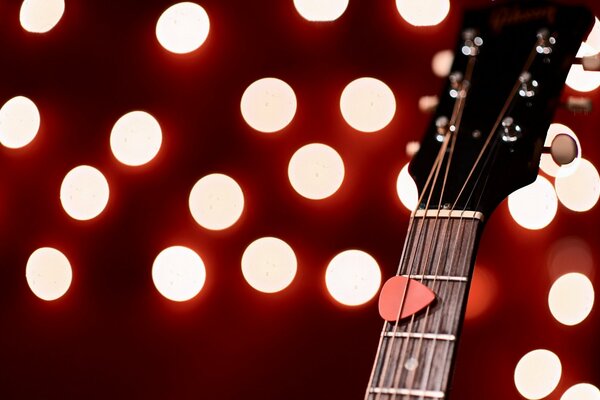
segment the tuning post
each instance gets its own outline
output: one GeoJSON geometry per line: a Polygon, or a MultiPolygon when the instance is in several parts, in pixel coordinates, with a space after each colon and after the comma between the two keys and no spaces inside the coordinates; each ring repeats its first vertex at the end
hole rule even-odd
{"type": "Polygon", "coordinates": [[[502,121],[501,136],[503,141],[509,143],[515,142],[517,140],[521,137],[522,133],[521,129],[519,125],[515,123],[512,117],[505,117],[502,121]]]}
{"type": "Polygon", "coordinates": [[[543,153],[550,154],[555,163],[561,166],[569,164],[577,158],[579,154],[577,143],[574,138],[567,134],[562,133],[555,136],[550,146],[543,149],[543,153]]]}
{"type": "Polygon", "coordinates": [[[482,132],[479,130],[474,130],[471,135],[475,139],[480,139],[482,136],[482,132]]]}
{"type": "Polygon", "coordinates": [[[548,29],[541,29],[537,34],[537,40],[536,51],[540,54],[548,55],[552,53],[553,47],[556,43],[556,38],[549,33],[548,29]]]}
{"type": "Polygon", "coordinates": [[[436,120],[435,124],[437,129],[436,132],[436,140],[439,142],[443,142],[446,135],[450,127],[449,126],[449,121],[447,117],[445,116],[441,116],[436,119],[436,120]]]}
{"type": "Polygon", "coordinates": [[[521,97],[528,98],[535,96],[539,83],[534,79],[532,79],[532,74],[528,72],[524,72],[520,75],[519,79],[521,86],[518,93],[521,97]]]}
{"type": "Polygon", "coordinates": [[[483,40],[478,34],[477,30],[473,29],[466,29],[462,35],[464,41],[463,46],[461,50],[464,55],[471,56],[475,56],[479,54],[479,49],[483,44],[483,40]]]}
{"type": "Polygon", "coordinates": [[[449,94],[452,98],[456,98],[460,96],[463,97],[470,84],[469,81],[465,80],[463,75],[460,71],[455,71],[449,75],[450,87],[449,94]]]}

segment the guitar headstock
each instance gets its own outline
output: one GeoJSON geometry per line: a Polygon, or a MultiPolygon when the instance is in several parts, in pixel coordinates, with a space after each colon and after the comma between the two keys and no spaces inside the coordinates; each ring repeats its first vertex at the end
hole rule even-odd
{"type": "Polygon", "coordinates": [[[547,130],[553,118],[568,71],[583,40],[591,28],[595,17],[584,7],[562,5],[541,1],[519,1],[495,5],[489,8],[466,13],[448,81],[442,93],[436,111],[409,169],[421,194],[419,208],[481,211],[486,216],[509,194],[535,180],[547,130]]]}

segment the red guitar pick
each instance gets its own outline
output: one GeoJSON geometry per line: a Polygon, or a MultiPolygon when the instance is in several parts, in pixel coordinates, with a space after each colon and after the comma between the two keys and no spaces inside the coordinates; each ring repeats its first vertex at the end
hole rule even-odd
{"type": "Polygon", "coordinates": [[[435,298],[435,293],[425,285],[413,279],[409,279],[403,276],[394,276],[385,283],[381,291],[379,299],[379,312],[382,318],[388,321],[394,321],[408,317],[420,311],[432,303],[435,298]],[[405,297],[404,293],[408,290],[405,297]],[[403,309],[400,310],[401,304],[403,309]]]}

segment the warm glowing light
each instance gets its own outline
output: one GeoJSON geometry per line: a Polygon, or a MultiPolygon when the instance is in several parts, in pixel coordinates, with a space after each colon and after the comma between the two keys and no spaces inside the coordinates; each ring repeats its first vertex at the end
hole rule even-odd
{"type": "Polygon", "coordinates": [[[600,177],[598,172],[592,163],[587,160],[582,158],[576,167],[574,171],[566,171],[568,172],[559,171],[555,181],[555,187],[558,198],[564,206],[574,211],[582,212],[587,211],[596,205],[600,197],[600,177]]]}
{"type": "Polygon", "coordinates": [[[552,184],[544,177],[538,176],[536,180],[531,184],[516,191],[509,195],[508,202],[509,211],[514,220],[521,226],[527,229],[535,230],[544,228],[551,223],[556,214],[558,206],[558,201],[552,184]]]}
{"type": "Polygon", "coordinates": [[[103,174],[98,170],[90,166],[82,165],[75,168],[68,172],[61,185],[60,192],[60,199],[63,207],[67,214],[73,218],[79,220],[88,220],[97,217],[105,208],[109,199],[109,186],[107,181],[103,174]]]}
{"type": "Polygon", "coordinates": [[[243,254],[241,262],[243,276],[251,287],[259,291],[267,293],[272,293],[280,291],[286,288],[293,280],[295,276],[297,268],[297,262],[295,254],[293,250],[287,243],[280,239],[273,237],[263,237],[252,242],[246,249],[243,254]]]}
{"type": "Polygon", "coordinates": [[[401,169],[396,182],[396,190],[399,198],[403,205],[410,211],[414,211],[418,204],[418,190],[416,185],[413,179],[408,170],[408,163],[401,169]]]}
{"type": "Polygon", "coordinates": [[[204,42],[208,36],[210,25],[209,18],[204,8],[197,4],[190,2],[182,2],[173,5],[163,12],[158,21],[156,27],[156,36],[161,45],[167,50],[174,53],[182,54],[191,52],[199,48],[204,42]]]}
{"type": "Polygon", "coordinates": [[[262,78],[252,83],[244,92],[241,99],[241,112],[244,119],[251,127],[261,132],[270,133],[278,131],[286,127],[292,120],[296,112],[297,104],[295,93],[291,87],[285,82],[276,78],[262,78]]]}
{"type": "Polygon", "coordinates": [[[465,317],[467,319],[473,319],[484,316],[489,309],[494,303],[497,293],[497,285],[496,280],[491,271],[480,266],[476,266],[474,270],[470,286],[467,307],[465,317]]]}
{"type": "Polygon", "coordinates": [[[242,213],[244,206],[244,198],[242,190],[236,181],[227,175],[219,174],[211,174],[200,179],[193,187],[189,199],[189,206],[192,216],[199,225],[207,229],[214,230],[222,230],[228,228],[238,221],[242,213]]]}
{"type": "Polygon", "coordinates": [[[543,398],[549,395],[557,386],[560,380],[562,369],[560,359],[553,353],[547,350],[539,349],[530,352],[523,356],[515,368],[514,379],[516,387],[520,394],[528,399],[535,400],[543,398]]]}
{"type": "Polygon", "coordinates": [[[153,264],[152,271],[152,278],[155,286],[160,293],[165,297],[173,301],[186,301],[191,299],[199,293],[205,283],[206,275],[204,263],[198,254],[189,248],[181,246],[174,246],[165,249],[159,253],[153,264]]]}
{"type": "Polygon", "coordinates": [[[7,101],[0,109],[0,143],[9,148],[20,148],[25,146],[31,142],[37,134],[40,126],[40,114],[35,104],[28,98],[21,96],[17,96],[7,101]]]}
{"type": "Polygon", "coordinates": [[[559,240],[552,245],[548,254],[548,267],[550,275],[553,279],[569,272],[579,272],[585,275],[592,276],[595,270],[594,263],[592,255],[592,251],[589,244],[583,240],[577,237],[566,237],[559,240]]]}
{"type": "Polygon", "coordinates": [[[554,139],[558,134],[567,134],[575,140],[578,150],[578,157],[571,163],[561,166],[555,163],[550,154],[542,154],[540,161],[540,169],[547,174],[555,178],[560,167],[564,171],[573,171],[579,163],[581,152],[581,146],[578,138],[571,128],[563,124],[557,123],[552,123],[548,129],[545,141],[544,146],[549,147],[554,139]]]}
{"type": "Polygon", "coordinates": [[[565,325],[572,326],[580,323],[588,316],[592,309],[594,302],[594,290],[591,282],[585,275],[578,273],[569,273],[562,276],[555,281],[550,290],[548,300],[549,307],[552,314],[556,320],[565,325]]]}
{"type": "Polygon", "coordinates": [[[585,383],[581,383],[573,386],[568,389],[562,396],[559,400],[600,400],[600,390],[596,387],[590,384],[585,383]]]}
{"type": "Polygon", "coordinates": [[[22,27],[27,31],[34,33],[44,33],[50,31],[60,20],[63,15],[65,8],[65,4],[64,0],[24,0],[21,6],[20,13],[20,22],[22,27]]]}
{"type": "Polygon", "coordinates": [[[34,251],[29,258],[26,267],[26,277],[29,287],[36,296],[47,301],[55,300],[63,296],[69,288],[72,280],[72,271],[70,263],[63,253],[53,248],[44,247],[34,251]]]}
{"type": "Polygon", "coordinates": [[[396,109],[396,103],[394,95],[391,89],[384,83],[378,79],[367,77],[363,77],[350,82],[343,90],[340,101],[340,108],[343,117],[348,124],[355,129],[364,132],[374,132],[382,129],[388,125],[394,116],[396,109]]]}
{"type": "MultiPolygon", "coordinates": [[[[590,92],[600,87],[600,72],[594,71],[585,71],[582,65],[574,64],[571,67],[566,80],[566,84],[573,89],[580,92],[590,92]]],[[[599,49],[596,49],[585,42],[581,45],[576,57],[592,56],[597,53],[599,49]]]]}
{"type": "Polygon", "coordinates": [[[318,200],[326,198],[334,194],[339,188],[343,182],[345,170],[343,161],[340,155],[332,148],[326,145],[318,143],[312,143],[304,146],[295,152],[290,161],[288,168],[288,176],[291,184],[295,191],[304,197],[314,200],[318,200]]]}
{"type": "Polygon", "coordinates": [[[349,0],[294,0],[294,5],[299,14],[304,18],[310,21],[333,21],[339,18],[344,12],[348,6],[349,0]]]}
{"type": "Polygon", "coordinates": [[[599,52],[600,50],[600,21],[596,16],[595,21],[595,23],[587,39],[586,40],[586,44],[592,48],[594,52],[599,52]]]}
{"type": "Polygon", "coordinates": [[[325,278],[328,291],[335,300],[345,305],[354,306],[364,304],[373,298],[379,289],[381,282],[381,274],[380,269],[375,259],[365,252],[358,250],[347,250],[335,256],[330,262],[327,268],[325,278]]]}
{"type": "Polygon", "coordinates": [[[447,77],[450,73],[454,58],[454,54],[452,50],[443,50],[436,53],[432,59],[432,69],[435,75],[442,78],[447,77]]]}
{"type": "Polygon", "coordinates": [[[146,112],[142,111],[133,111],[122,116],[115,124],[111,132],[110,141],[110,146],[115,157],[122,163],[131,166],[137,166],[145,164],[152,160],[159,151],[162,141],[162,134],[160,126],[158,122],[153,116],[146,112]]]}
{"type": "Polygon", "coordinates": [[[450,4],[449,0],[396,0],[396,6],[403,19],[410,24],[416,26],[430,26],[437,25],[445,19],[450,9],[450,4]]]}

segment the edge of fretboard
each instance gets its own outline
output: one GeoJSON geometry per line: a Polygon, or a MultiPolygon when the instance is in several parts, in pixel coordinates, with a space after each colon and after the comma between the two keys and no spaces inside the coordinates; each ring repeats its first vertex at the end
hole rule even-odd
{"type": "Polygon", "coordinates": [[[427,210],[416,210],[412,215],[413,219],[415,217],[437,218],[441,217],[442,218],[473,219],[484,220],[484,215],[480,212],[476,211],[464,210],[457,210],[435,209],[431,209],[427,210]]]}

